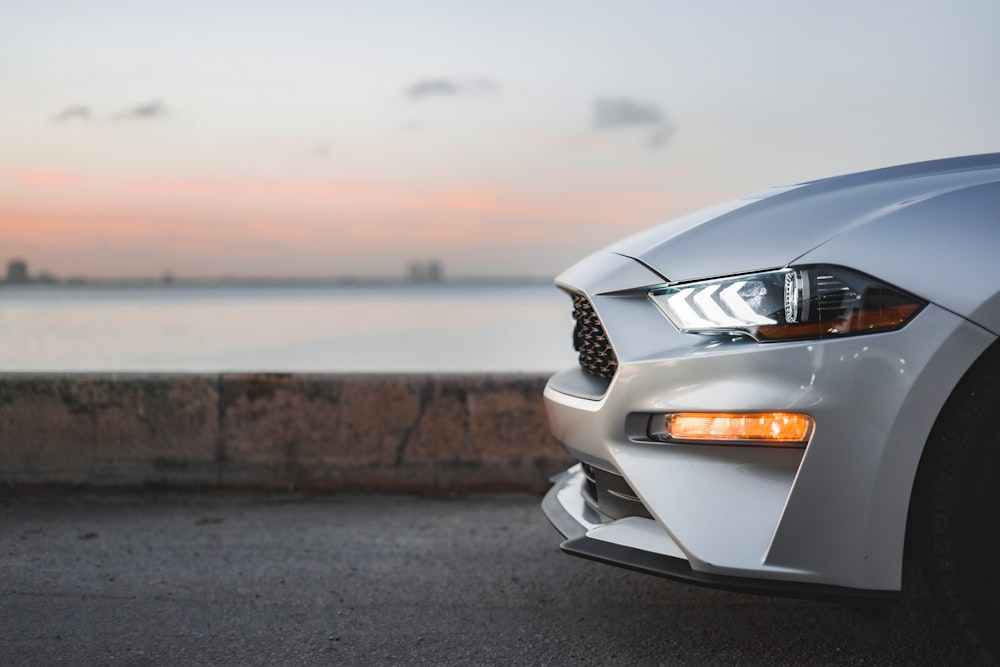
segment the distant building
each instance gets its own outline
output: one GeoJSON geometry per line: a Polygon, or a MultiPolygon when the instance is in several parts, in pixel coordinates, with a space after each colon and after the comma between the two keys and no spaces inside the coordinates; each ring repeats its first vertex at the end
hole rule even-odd
{"type": "Polygon", "coordinates": [[[423,273],[423,264],[418,262],[411,262],[409,270],[409,277],[412,282],[422,282],[424,278],[423,273]]]}
{"type": "Polygon", "coordinates": [[[440,262],[435,260],[427,263],[427,280],[430,282],[439,282],[442,278],[442,266],[440,262]]]}
{"type": "Polygon", "coordinates": [[[13,259],[8,262],[7,281],[9,283],[25,283],[29,282],[27,264],[24,260],[18,259],[13,259]]]}
{"type": "Polygon", "coordinates": [[[440,282],[443,277],[443,270],[441,262],[436,260],[424,262],[412,262],[410,265],[410,281],[415,282],[425,283],[428,282],[440,282]]]}

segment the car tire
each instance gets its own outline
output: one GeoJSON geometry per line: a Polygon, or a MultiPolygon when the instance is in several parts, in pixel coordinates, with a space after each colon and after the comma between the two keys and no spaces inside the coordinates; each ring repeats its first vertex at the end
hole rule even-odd
{"type": "Polygon", "coordinates": [[[915,489],[917,542],[925,577],[940,607],[949,618],[976,661],[994,665],[1000,662],[1000,497],[1000,346],[994,344],[961,381],[946,404],[934,427],[922,460],[915,489]]]}

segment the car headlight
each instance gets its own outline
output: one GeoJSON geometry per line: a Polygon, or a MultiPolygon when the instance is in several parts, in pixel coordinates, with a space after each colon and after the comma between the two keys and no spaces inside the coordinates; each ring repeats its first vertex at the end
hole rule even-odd
{"type": "Polygon", "coordinates": [[[889,331],[900,328],[920,311],[926,302],[863,274],[841,267],[818,265],[791,268],[696,282],[658,286],[649,291],[648,296],[681,331],[706,334],[732,333],[748,335],[761,342],[783,340],[823,338],[889,331]]]}

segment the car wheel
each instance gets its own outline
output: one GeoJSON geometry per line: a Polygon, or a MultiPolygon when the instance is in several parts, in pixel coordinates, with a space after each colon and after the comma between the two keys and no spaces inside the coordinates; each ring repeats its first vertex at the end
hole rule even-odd
{"type": "Polygon", "coordinates": [[[990,664],[1000,662],[1000,491],[1000,346],[994,345],[964,377],[945,406],[935,425],[922,461],[915,492],[918,547],[925,576],[937,601],[976,658],[990,664]]]}

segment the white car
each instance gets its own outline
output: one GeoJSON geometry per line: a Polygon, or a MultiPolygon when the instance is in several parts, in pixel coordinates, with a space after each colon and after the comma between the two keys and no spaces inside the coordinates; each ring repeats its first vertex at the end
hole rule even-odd
{"type": "Polygon", "coordinates": [[[980,657],[997,659],[1000,626],[1000,284],[1000,153],[910,164],[774,189],[686,216],[642,232],[583,260],[558,277],[556,283],[573,297],[579,365],[552,376],[544,392],[551,429],[579,463],[555,478],[542,508],[566,539],[561,548],[570,554],[693,583],[748,592],[838,600],[849,605],[888,603],[899,595],[904,551],[921,557],[928,580],[944,608],[980,657]]]}

